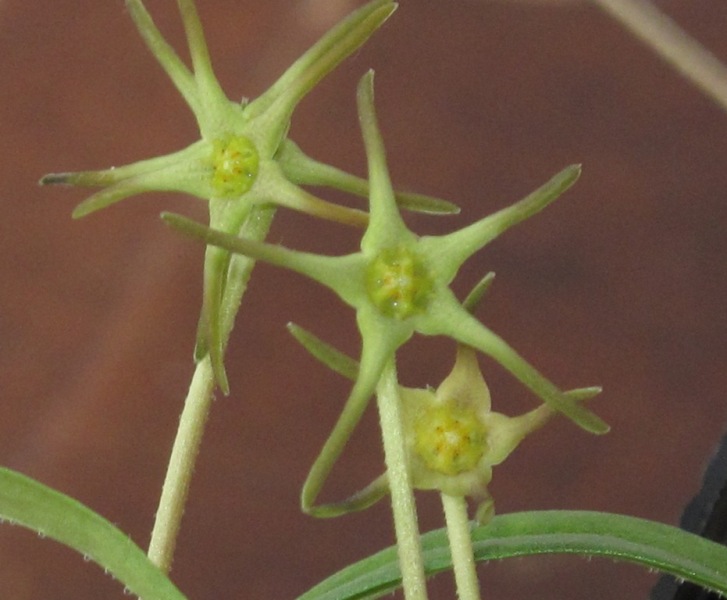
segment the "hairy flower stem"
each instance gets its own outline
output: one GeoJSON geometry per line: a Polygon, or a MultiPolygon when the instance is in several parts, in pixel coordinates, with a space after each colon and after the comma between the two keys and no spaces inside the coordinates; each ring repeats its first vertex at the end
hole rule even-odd
{"type": "Polygon", "coordinates": [[[178,534],[185,506],[194,465],[198,452],[211,403],[215,381],[209,356],[197,363],[181,417],[162,491],[149,546],[148,555],[151,561],[164,572],[169,572],[172,562],[178,534]]]}
{"type": "Polygon", "coordinates": [[[479,582],[477,576],[471,538],[471,529],[468,517],[466,499],[460,496],[453,496],[442,493],[441,495],[444,511],[458,596],[459,600],[480,600],[479,582]]]}
{"type": "Polygon", "coordinates": [[[390,359],[383,371],[377,389],[377,398],[390,491],[403,587],[406,600],[426,600],[427,595],[418,524],[411,481],[407,466],[407,461],[396,372],[393,358],[390,359]]]}
{"type": "Polygon", "coordinates": [[[727,67],[702,45],[693,38],[649,0],[595,0],[597,4],[644,42],[719,105],[727,112],[727,67]]]}
{"type": "MultiPolygon", "coordinates": [[[[193,471],[213,397],[216,382],[209,355],[197,363],[183,409],[166,474],[149,546],[148,555],[153,563],[166,573],[170,570],[193,471]]],[[[230,334],[255,261],[240,255],[234,255],[231,259],[221,306],[221,330],[225,347],[230,334]]],[[[260,241],[266,237],[275,209],[254,209],[241,231],[241,235],[260,241]]]]}

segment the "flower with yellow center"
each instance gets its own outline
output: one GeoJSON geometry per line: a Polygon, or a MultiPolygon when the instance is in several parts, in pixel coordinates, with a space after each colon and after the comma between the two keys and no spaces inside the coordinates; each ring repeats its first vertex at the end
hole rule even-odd
{"type": "MultiPolygon", "coordinates": [[[[458,345],[453,369],[436,390],[399,386],[399,397],[402,404],[402,419],[408,458],[408,465],[414,489],[436,490],[452,496],[469,497],[479,503],[475,519],[484,524],[494,515],[494,504],[487,487],[492,478],[492,468],[505,460],[525,437],[545,424],[557,412],[545,404],[521,416],[511,417],[492,411],[490,392],[479,368],[475,351],[470,347],[458,345]]],[[[311,354],[333,370],[354,381],[358,376],[359,364],[297,325],[289,324],[289,331],[311,354]]],[[[388,476],[384,473],[363,489],[345,500],[313,507],[315,516],[333,517],[368,508],[389,492],[388,476]]],[[[493,279],[492,272],[476,287],[462,305],[472,312],[493,279]]],[[[574,403],[595,397],[601,390],[598,386],[568,391],[564,394],[574,403]]]]}
{"type": "MultiPolygon", "coordinates": [[[[128,10],[145,42],[195,115],[202,138],[181,151],[106,170],[49,174],[41,179],[41,184],[66,184],[103,188],[77,206],[72,216],[80,218],[131,196],[150,191],[175,191],[193,195],[209,202],[210,226],[234,236],[239,235],[257,207],[283,206],[319,217],[365,227],[368,217],[365,212],[329,203],[305,191],[300,185],[323,185],[364,196],[368,195],[369,187],[366,181],[309,158],[287,136],[293,111],[302,98],[327,74],[360,46],[395,10],[396,4],[390,0],[375,0],[356,11],[329,32],[302,56],[264,93],[253,101],[233,102],[226,97],[214,74],[201,24],[193,0],[178,0],[188,42],[192,65],[191,71],[161,34],[141,0],[126,0],[128,10]]],[[[206,250],[203,305],[196,355],[199,360],[209,352],[218,383],[224,392],[229,392],[222,360],[226,334],[221,333],[220,314],[230,268],[230,254],[226,250],[211,247],[206,250]]],[[[397,199],[406,207],[427,212],[457,212],[452,204],[416,194],[400,194],[397,199]]],[[[260,227],[254,232],[261,240],[267,234],[267,227],[260,227]]]]}
{"type": "Polygon", "coordinates": [[[586,430],[603,434],[609,428],[601,419],[545,378],[498,336],[472,316],[459,302],[449,286],[464,261],[507,229],[541,210],[574,183],[580,172],[579,166],[568,167],[526,198],[454,233],[441,236],[417,236],[406,227],[398,210],[389,178],[384,149],[373,108],[373,72],[362,77],[358,90],[358,110],[367,154],[371,189],[369,222],[358,253],[336,257],[297,252],[283,247],[237,238],[177,215],[165,213],[162,217],[172,226],[207,243],[299,272],[328,287],[355,310],[362,343],[360,368],[352,391],[340,417],[309,475],[303,490],[302,505],[307,512],[316,513],[315,501],[324,482],[361,416],[386,364],[392,359],[397,349],[415,333],[448,336],[494,358],[554,410],[561,412],[586,430]]]}

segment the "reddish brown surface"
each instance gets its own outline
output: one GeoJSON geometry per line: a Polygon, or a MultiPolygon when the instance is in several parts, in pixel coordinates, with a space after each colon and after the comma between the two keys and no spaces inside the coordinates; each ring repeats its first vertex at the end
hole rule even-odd
{"type": "MultiPolygon", "coordinates": [[[[569,162],[583,162],[585,172],[577,187],[544,214],[510,232],[469,262],[455,285],[460,294],[488,269],[499,274],[480,317],[563,387],[602,383],[605,389],[596,410],[614,426],[609,436],[594,439],[561,420],[540,433],[495,472],[494,491],[499,511],[554,508],[604,509],[673,523],[698,484],[701,468],[726,423],[727,173],[727,117],[595,8],[576,4],[563,7],[421,0],[405,3],[381,33],[303,103],[294,120],[292,135],[311,154],[360,173],[365,169],[354,109],[355,80],[370,66],[377,70],[377,103],[395,182],[449,198],[463,206],[463,216],[441,220],[419,217],[409,220],[419,232],[448,231],[522,197],[569,162]]],[[[195,200],[161,195],[135,199],[77,223],[69,219],[71,207],[86,196],[82,190],[40,189],[34,183],[45,172],[110,166],[180,148],[195,139],[194,121],[137,37],[120,1],[5,1],[0,4],[1,281],[0,308],[0,461],[77,497],[121,526],[145,547],[180,406],[192,370],[191,351],[199,303],[201,248],[164,229],[155,215],[167,207],[201,217],[205,207],[195,200]]],[[[291,598],[339,568],[392,542],[389,514],[384,504],[364,514],[321,523],[298,513],[298,490],[347,392],[348,383],[319,366],[288,338],[283,325],[293,319],[353,353],[359,348],[350,313],[328,294],[294,275],[259,267],[236,330],[227,362],[233,393],[214,404],[172,575],[190,599],[291,598]]],[[[324,9],[301,9],[297,3],[224,1],[200,3],[219,77],[232,97],[255,96],[345,10],[348,2],[327,2],[324,9]]],[[[644,599],[654,578],[632,567],[572,558],[512,560],[480,568],[487,599],[644,599]]],[[[76,555],[34,534],[0,528],[0,598],[11,600],[122,598],[121,588],[76,555]]],[[[340,254],[356,247],[356,232],[281,212],[270,239],[294,246],[340,254]]],[[[352,491],[381,469],[375,419],[370,415],[329,486],[331,495],[352,491]]],[[[726,61],[727,4],[722,0],[666,3],[666,8],[726,61]]],[[[411,385],[437,384],[450,367],[452,344],[421,339],[400,355],[402,380],[411,385]]],[[[482,361],[498,410],[517,412],[533,405],[533,398],[496,365],[482,361]]],[[[148,2],[164,31],[181,43],[173,1],[148,2]]],[[[420,520],[426,529],[441,526],[436,496],[422,495],[420,520]]],[[[449,580],[443,576],[433,597],[453,598],[449,580]]]]}

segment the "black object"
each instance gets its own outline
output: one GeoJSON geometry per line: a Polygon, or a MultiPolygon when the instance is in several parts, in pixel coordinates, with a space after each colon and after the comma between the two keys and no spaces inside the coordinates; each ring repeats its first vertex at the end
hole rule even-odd
{"type": "MultiPolygon", "coordinates": [[[[705,472],[702,483],[702,488],[686,507],[680,522],[680,527],[685,530],[722,544],[727,545],[727,434],[722,439],[705,472]]],[[[719,600],[722,596],[690,582],[677,582],[673,576],[666,575],[657,582],[651,593],[651,600],[719,600]]]]}

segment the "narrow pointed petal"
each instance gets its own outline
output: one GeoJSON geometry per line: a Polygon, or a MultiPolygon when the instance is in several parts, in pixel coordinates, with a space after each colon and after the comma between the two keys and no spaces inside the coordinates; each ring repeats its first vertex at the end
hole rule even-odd
{"type": "Polygon", "coordinates": [[[509,456],[526,436],[540,428],[553,416],[554,412],[546,403],[537,408],[522,415],[514,417],[510,417],[497,413],[491,413],[490,418],[490,436],[488,443],[491,450],[487,455],[487,463],[493,466],[500,464],[509,456]]]}
{"type": "Polygon", "coordinates": [[[373,505],[389,493],[389,484],[387,474],[382,474],[363,489],[342,501],[312,506],[308,514],[320,518],[332,518],[363,510],[373,505]]]}
{"type": "Polygon", "coordinates": [[[280,167],[273,163],[265,166],[266,172],[261,173],[261,178],[276,178],[276,185],[271,187],[268,199],[270,203],[282,206],[324,219],[344,224],[363,228],[367,226],[369,219],[366,212],[323,200],[307,192],[289,181],[285,176],[280,167]]]}
{"type": "Polygon", "coordinates": [[[532,216],[550,204],[575,183],[581,172],[580,165],[571,165],[556,175],[542,186],[518,202],[464,228],[444,236],[433,238],[422,238],[420,242],[423,248],[428,248],[447,270],[451,281],[459,268],[468,258],[508,229],[532,216]]]}
{"type": "Polygon", "coordinates": [[[408,328],[394,325],[374,314],[366,311],[358,311],[357,316],[360,331],[364,332],[361,362],[358,377],[341,414],[329,437],[307,476],[301,495],[301,507],[306,514],[315,514],[316,508],[315,503],[335,463],[340,456],[347,442],[365,410],[379,380],[385,364],[390,360],[397,348],[409,338],[412,332],[408,328]]]}
{"type": "Polygon", "coordinates": [[[126,4],[132,18],[144,42],[170,78],[191,109],[196,115],[200,106],[200,99],[193,75],[159,31],[141,0],[126,0],[126,4]]]}
{"type": "MultiPolygon", "coordinates": [[[[493,412],[490,417],[492,426],[496,420],[496,425],[490,427],[491,435],[490,445],[491,451],[487,456],[488,463],[494,466],[499,464],[506,459],[525,437],[545,425],[556,412],[549,404],[544,404],[535,409],[517,417],[509,417],[493,412]]],[[[563,394],[572,401],[581,402],[592,398],[600,393],[601,387],[587,387],[568,391],[563,394]]]]}
{"type": "Polygon", "coordinates": [[[189,166],[195,162],[204,160],[207,154],[207,146],[204,142],[198,141],[179,151],[138,161],[124,165],[98,170],[48,174],[42,177],[39,183],[43,185],[63,184],[87,187],[98,187],[111,185],[125,179],[139,175],[162,171],[172,168],[176,165],[182,164],[189,166]]]}
{"type": "Polygon", "coordinates": [[[421,319],[419,330],[423,333],[431,335],[446,335],[452,337],[461,343],[472,347],[493,358],[512,374],[535,394],[554,409],[562,413],[585,430],[597,434],[608,433],[609,427],[602,419],[560,390],[526,361],[501,338],[487,328],[459,305],[452,294],[450,299],[441,293],[437,299],[439,306],[426,320],[421,319]]]}
{"type": "MultiPolygon", "coordinates": [[[[282,143],[275,160],[280,164],[287,179],[292,182],[299,185],[325,186],[363,197],[368,198],[370,193],[369,183],[366,179],[355,176],[337,168],[315,160],[305,155],[297,145],[288,138],[282,143]]],[[[399,207],[410,211],[436,215],[458,214],[461,210],[457,205],[442,199],[420,194],[395,191],[395,200],[399,207]]]]}
{"type": "Polygon", "coordinates": [[[283,247],[234,236],[211,228],[175,213],[163,212],[161,217],[168,225],[186,235],[209,244],[265,262],[292,270],[317,281],[335,292],[350,304],[353,297],[360,296],[362,285],[355,277],[350,277],[360,266],[362,259],[357,255],[333,257],[293,251],[283,247]]]}
{"type": "Polygon", "coordinates": [[[133,196],[150,191],[148,187],[141,184],[133,179],[129,179],[101,190],[97,192],[79,204],[73,209],[72,216],[73,220],[82,218],[127,198],[133,196]]]}
{"type": "Polygon", "coordinates": [[[357,93],[357,102],[359,119],[367,155],[370,189],[369,226],[361,242],[361,250],[376,250],[415,241],[415,236],[405,226],[396,204],[387,166],[384,146],[379,129],[374,106],[373,71],[369,71],[359,82],[357,93]]]}
{"type": "Polygon", "coordinates": [[[196,195],[194,188],[196,184],[196,177],[180,165],[160,172],[145,173],[125,179],[116,184],[100,190],[76,206],[73,211],[72,215],[75,220],[108,207],[129,197],[150,192],[171,191],[196,195]],[[186,185],[187,181],[191,181],[191,185],[186,185]]]}
{"type": "Polygon", "coordinates": [[[168,155],[155,157],[130,164],[103,170],[66,173],[54,173],[46,175],[40,180],[40,185],[54,185],[61,184],[85,187],[104,187],[74,208],[73,217],[79,218],[111,205],[130,196],[153,191],[174,191],[193,195],[207,199],[212,188],[204,182],[209,179],[208,167],[206,162],[208,146],[203,142],[196,142],[185,148],[168,155]]]}
{"type": "Polygon", "coordinates": [[[479,367],[475,351],[471,347],[459,345],[457,352],[454,367],[450,373],[437,388],[436,395],[440,402],[456,401],[458,405],[466,405],[475,407],[480,411],[489,411],[491,407],[490,393],[479,367]]]}
{"type": "Polygon", "coordinates": [[[200,107],[201,111],[197,116],[203,136],[211,137],[217,135],[222,131],[229,130],[230,124],[219,123],[220,115],[226,115],[229,111],[231,104],[221,87],[214,73],[211,62],[205,37],[196,6],[193,0],[177,0],[183,21],[193,65],[194,76],[198,84],[200,107]]]}
{"type": "Polygon", "coordinates": [[[301,345],[311,354],[330,369],[353,381],[357,379],[359,371],[359,366],[358,362],[339,351],[310,332],[291,322],[287,326],[288,330],[301,345]]]}
{"type": "Polygon", "coordinates": [[[68,185],[86,187],[96,187],[112,185],[120,180],[113,169],[108,170],[54,173],[44,175],[39,181],[39,185],[68,185]]]}
{"type": "Polygon", "coordinates": [[[73,218],[77,219],[113,204],[131,196],[149,191],[148,187],[136,179],[131,177],[124,178],[119,176],[113,168],[108,170],[62,173],[53,173],[45,175],[39,180],[40,185],[67,185],[87,187],[103,186],[104,188],[77,205],[72,214],[73,218]]]}
{"type": "Polygon", "coordinates": [[[332,29],[306,52],[262,95],[247,106],[246,112],[250,117],[254,118],[269,110],[276,104],[270,118],[273,123],[287,122],[298,102],[326,75],[348,56],[360,47],[388,18],[396,8],[396,4],[388,0],[374,0],[351,14],[332,29]]]}

